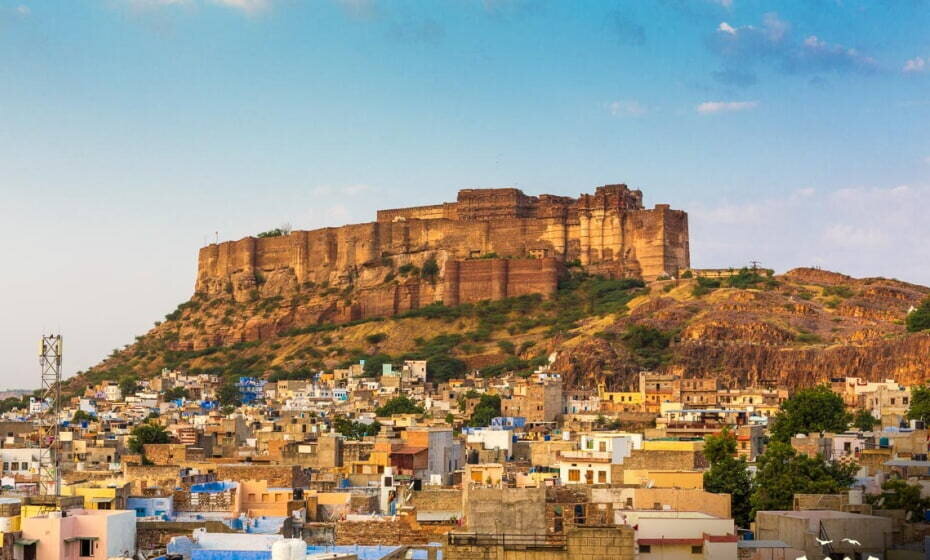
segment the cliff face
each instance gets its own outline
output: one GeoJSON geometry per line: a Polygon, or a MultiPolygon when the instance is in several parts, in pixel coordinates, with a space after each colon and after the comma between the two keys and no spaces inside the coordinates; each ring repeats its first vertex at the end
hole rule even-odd
{"type": "MultiPolygon", "coordinates": [[[[909,308],[925,299],[930,291],[924,287],[881,278],[859,279],[822,270],[801,268],[777,278],[777,286],[767,290],[719,289],[696,299],[689,293],[694,287],[681,286],[660,297],[652,298],[633,309],[629,315],[611,324],[607,332],[619,335],[631,324],[643,324],[676,333],[660,369],[691,377],[716,377],[726,384],[776,384],[790,387],[809,386],[837,377],[853,376],[871,380],[893,379],[905,383],[922,383],[930,376],[930,333],[906,333],[902,323],[909,308]]],[[[628,349],[608,336],[581,341],[568,352],[561,353],[557,366],[567,373],[570,383],[585,385],[602,380],[615,387],[631,387],[639,368],[628,349]]]]}

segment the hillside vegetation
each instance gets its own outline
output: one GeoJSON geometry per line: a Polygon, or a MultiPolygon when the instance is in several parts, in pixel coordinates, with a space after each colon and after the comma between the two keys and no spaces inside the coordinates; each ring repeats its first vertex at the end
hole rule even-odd
{"type": "Polygon", "coordinates": [[[474,369],[489,377],[510,371],[525,375],[552,358],[571,385],[592,386],[602,381],[611,387],[630,387],[638,370],[659,369],[690,375],[714,375],[727,382],[782,382],[791,386],[812,384],[833,376],[854,375],[872,378],[894,377],[904,381],[922,381],[930,367],[930,336],[924,332],[909,333],[905,326],[907,311],[927,298],[928,288],[888,279],[859,279],[816,269],[796,269],[778,277],[766,271],[742,270],[727,278],[687,278],[654,282],[647,286],[637,279],[603,279],[573,269],[552,299],[530,296],[451,307],[434,304],[395,317],[340,324],[289,324],[286,329],[253,331],[255,340],[193,349],[183,341],[208,323],[265,324],[290,312],[292,302],[274,297],[241,304],[227,299],[204,300],[196,298],[179,306],[151,331],[67,383],[73,392],[105,379],[120,380],[148,377],[168,368],[233,377],[244,375],[263,376],[271,380],[307,378],[315,372],[364,360],[367,375],[378,375],[382,364],[407,359],[428,359],[430,379],[438,382],[474,369]]]}

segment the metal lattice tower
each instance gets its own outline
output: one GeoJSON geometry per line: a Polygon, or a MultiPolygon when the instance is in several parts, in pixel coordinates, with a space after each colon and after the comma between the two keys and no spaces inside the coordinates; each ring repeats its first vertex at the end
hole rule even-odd
{"type": "Polygon", "coordinates": [[[41,397],[45,402],[52,401],[48,409],[41,415],[38,429],[40,454],[39,478],[41,495],[55,495],[60,491],[61,483],[60,458],[60,428],[62,344],[62,337],[58,335],[43,335],[40,343],[39,358],[41,369],[41,397]]]}

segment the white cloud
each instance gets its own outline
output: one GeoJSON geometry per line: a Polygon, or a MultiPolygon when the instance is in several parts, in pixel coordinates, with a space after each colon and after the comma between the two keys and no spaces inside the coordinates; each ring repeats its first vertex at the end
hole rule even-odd
{"type": "Polygon", "coordinates": [[[732,8],[733,4],[733,0],[709,0],[713,3],[721,6],[728,9],[732,8]]]}
{"type": "Polygon", "coordinates": [[[758,102],[754,101],[731,101],[727,102],[721,101],[709,101],[699,104],[696,108],[697,112],[701,114],[712,114],[726,112],[733,112],[749,110],[758,106],[758,102]]]}
{"type": "Polygon", "coordinates": [[[644,106],[635,100],[618,100],[612,102],[607,105],[607,108],[611,115],[616,117],[633,116],[640,116],[648,112],[648,108],[644,106]]]}
{"type": "Polygon", "coordinates": [[[755,81],[746,77],[753,76],[756,67],[769,65],[786,74],[856,73],[869,74],[882,71],[875,59],[847,46],[828,42],[814,35],[799,37],[793,33],[789,22],[780,18],[777,13],[766,13],[763,18],[760,26],[749,25],[735,26],[725,22],[719,24],[707,44],[711,51],[721,57],[723,68],[714,74],[715,78],[728,84],[747,85],[755,81]],[[740,80],[733,80],[740,75],[744,77],[740,80]]]}
{"type": "Polygon", "coordinates": [[[27,16],[31,14],[31,10],[27,5],[23,4],[20,4],[16,9],[17,13],[22,16],[27,16]]]}
{"type": "Polygon", "coordinates": [[[741,266],[753,259],[781,271],[800,266],[816,265],[856,276],[885,276],[930,285],[930,269],[925,264],[930,258],[930,245],[925,241],[930,235],[930,223],[924,218],[925,208],[930,207],[930,186],[901,186],[881,188],[847,188],[826,192],[805,188],[767,199],[736,202],[726,200],[708,204],[704,200],[681,205],[689,210],[692,254],[692,261],[696,267],[725,266],[741,266]]]}
{"type": "Polygon", "coordinates": [[[906,61],[902,71],[906,73],[911,73],[922,72],[927,69],[927,61],[923,58],[918,56],[912,59],[906,61]]]}

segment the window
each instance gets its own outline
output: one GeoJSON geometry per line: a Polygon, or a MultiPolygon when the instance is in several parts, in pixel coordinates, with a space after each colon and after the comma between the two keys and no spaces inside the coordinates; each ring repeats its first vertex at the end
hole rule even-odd
{"type": "Polygon", "coordinates": [[[641,544],[639,546],[639,553],[643,554],[644,553],[651,553],[651,545],[641,544]]]}
{"type": "Polygon", "coordinates": [[[606,471],[599,471],[598,474],[598,483],[607,483],[607,475],[606,471]]]}
{"type": "Polygon", "coordinates": [[[691,546],[691,554],[703,554],[703,546],[701,545],[695,545],[691,546]]]}
{"type": "Polygon", "coordinates": [[[93,557],[93,540],[89,539],[80,539],[79,541],[80,545],[79,556],[82,557],[93,557]]]}
{"type": "Polygon", "coordinates": [[[568,474],[568,480],[574,482],[580,481],[580,470],[578,469],[569,469],[568,474]]]}

